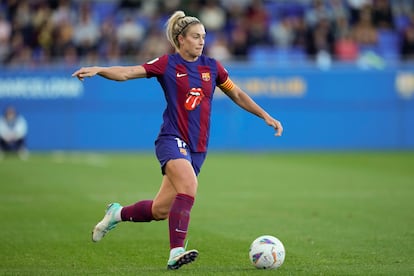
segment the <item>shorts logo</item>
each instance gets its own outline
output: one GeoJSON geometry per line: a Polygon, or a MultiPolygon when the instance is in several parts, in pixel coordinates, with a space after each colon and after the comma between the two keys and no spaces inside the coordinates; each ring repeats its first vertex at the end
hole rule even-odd
{"type": "Polygon", "coordinates": [[[187,146],[185,142],[178,138],[175,138],[175,139],[177,142],[177,147],[178,147],[181,154],[185,156],[187,156],[187,154],[188,154],[186,149],[184,148],[187,146]]]}
{"type": "Polygon", "coordinates": [[[202,80],[207,82],[210,81],[210,72],[203,72],[205,73],[201,73],[202,80]]]}
{"type": "Polygon", "coordinates": [[[187,156],[187,150],[183,148],[178,149],[180,150],[180,153],[186,156],[187,156]]]}
{"type": "Polygon", "coordinates": [[[191,111],[195,109],[201,102],[204,96],[204,94],[201,88],[193,88],[187,93],[187,97],[184,105],[185,105],[186,110],[191,111]]]}

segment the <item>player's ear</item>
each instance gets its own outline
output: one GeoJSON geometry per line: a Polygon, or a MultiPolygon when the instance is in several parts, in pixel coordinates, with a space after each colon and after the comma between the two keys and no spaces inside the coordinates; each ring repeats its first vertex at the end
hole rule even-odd
{"type": "Polygon", "coordinates": [[[181,34],[179,34],[177,38],[177,39],[179,43],[179,45],[182,45],[184,42],[184,36],[181,34]]]}

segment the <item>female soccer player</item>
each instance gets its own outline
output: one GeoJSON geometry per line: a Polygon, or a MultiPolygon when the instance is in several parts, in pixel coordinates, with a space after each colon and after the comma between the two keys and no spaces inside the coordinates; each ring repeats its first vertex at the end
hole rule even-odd
{"type": "Polygon", "coordinates": [[[266,124],[274,128],[277,136],[281,136],[283,129],[281,123],[272,117],[252,100],[248,95],[232,82],[223,66],[217,61],[202,54],[206,33],[203,24],[195,17],[187,16],[181,11],[176,11],[167,22],[166,33],[168,40],[176,49],[176,53],[162,56],[142,65],[133,66],[89,67],[82,68],[72,74],[82,81],[87,77],[98,75],[111,80],[122,81],[139,78],[149,77],[156,77],[164,92],[167,106],[163,114],[163,124],[155,143],[156,155],[160,163],[163,176],[161,186],[157,194],[153,200],[143,200],[131,205],[123,207],[118,203],[113,203],[108,206],[104,217],[94,228],[92,234],[92,241],[99,242],[107,232],[112,229],[121,221],[148,222],[154,220],[169,219],[170,255],[167,264],[167,269],[178,269],[183,265],[194,261],[198,255],[198,250],[187,250],[184,245],[190,218],[190,214],[196,194],[198,183],[197,176],[205,159],[208,145],[211,107],[214,90],[217,86],[233,101],[242,108],[264,120],[266,124]]]}

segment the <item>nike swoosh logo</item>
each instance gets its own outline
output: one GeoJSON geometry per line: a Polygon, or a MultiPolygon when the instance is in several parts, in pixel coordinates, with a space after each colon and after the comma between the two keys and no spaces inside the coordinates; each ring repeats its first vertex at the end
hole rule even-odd
{"type": "Polygon", "coordinates": [[[184,73],[185,74],[179,73],[178,72],[176,76],[177,76],[178,78],[183,77],[188,75],[184,73]]]}
{"type": "Polygon", "coordinates": [[[181,229],[176,228],[175,231],[181,233],[187,233],[187,231],[179,230],[181,229]]]}

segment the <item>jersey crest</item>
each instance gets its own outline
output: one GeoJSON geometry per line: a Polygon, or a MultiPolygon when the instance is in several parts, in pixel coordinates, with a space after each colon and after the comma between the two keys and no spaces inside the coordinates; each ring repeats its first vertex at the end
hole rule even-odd
{"type": "Polygon", "coordinates": [[[207,82],[210,81],[210,72],[205,72],[201,73],[202,80],[207,82]]]}

